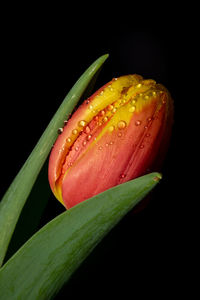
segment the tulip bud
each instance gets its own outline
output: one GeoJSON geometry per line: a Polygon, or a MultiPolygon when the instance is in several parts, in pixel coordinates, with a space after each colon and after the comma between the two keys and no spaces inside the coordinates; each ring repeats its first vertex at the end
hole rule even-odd
{"type": "Polygon", "coordinates": [[[154,170],[155,166],[159,166],[168,143],[172,126],[173,112],[173,103],[170,95],[166,88],[152,80],[144,80],[140,75],[130,75],[115,78],[101,88],[89,98],[85,100],[68,121],[63,130],[60,130],[60,134],[51,152],[49,163],[49,180],[52,191],[57,198],[66,208],[70,208],[79,203],[91,197],[112,187],[130,180],[154,170]]]}

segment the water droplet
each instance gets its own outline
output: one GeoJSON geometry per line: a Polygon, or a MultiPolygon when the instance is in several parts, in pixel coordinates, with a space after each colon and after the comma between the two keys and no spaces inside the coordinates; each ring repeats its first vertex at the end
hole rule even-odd
{"type": "Polygon", "coordinates": [[[71,132],[75,135],[78,133],[78,130],[75,129],[71,132]]]}
{"type": "Polygon", "coordinates": [[[125,128],[126,126],[126,122],[124,121],[119,121],[118,126],[118,127],[120,130],[125,128]]]}
{"type": "Polygon", "coordinates": [[[112,111],[114,107],[112,106],[114,105],[109,104],[107,108],[109,111],[112,111]]]}
{"type": "Polygon", "coordinates": [[[144,147],[143,143],[142,146],[141,144],[139,148],[141,149],[145,148],[144,147]]]}
{"type": "Polygon", "coordinates": [[[149,122],[153,119],[150,117],[146,120],[149,122]]]}
{"type": "Polygon", "coordinates": [[[147,101],[149,98],[149,96],[147,95],[144,97],[147,101]]]}
{"type": "Polygon", "coordinates": [[[110,133],[111,132],[114,130],[114,126],[110,126],[109,129],[110,133]]]}
{"type": "Polygon", "coordinates": [[[91,106],[90,104],[89,109],[92,110],[93,108],[92,104],[91,106]]]}
{"type": "Polygon", "coordinates": [[[77,145],[75,148],[75,151],[78,151],[79,149],[79,147],[77,145]]]}
{"type": "Polygon", "coordinates": [[[134,105],[136,102],[135,98],[134,100],[130,101],[132,102],[130,103],[134,105]]]}
{"type": "Polygon", "coordinates": [[[99,117],[97,116],[95,116],[94,119],[96,121],[98,121],[99,117]]]}
{"type": "Polygon", "coordinates": [[[154,97],[156,96],[156,92],[154,90],[153,93],[152,93],[154,97]]]}
{"type": "Polygon", "coordinates": [[[110,145],[107,143],[104,145],[107,147],[110,145]]]}
{"type": "Polygon", "coordinates": [[[66,119],[64,122],[64,126],[66,126],[68,122],[66,119]]]}
{"type": "Polygon", "coordinates": [[[79,122],[79,126],[84,127],[86,125],[86,121],[82,120],[79,122]]]}
{"type": "Polygon", "coordinates": [[[87,138],[88,142],[92,137],[92,135],[88,135],[87,138]]]}
{"type": "Polygon", "coordinates": [[[104,91],[102,91],[101,90],[100,95],[103,95],[104,91]]]}
{"type": "Polygon", "coordinates": [[[144,126],[144,129],[148,129],[148,126],[144,126]]]}
{"type": "Polygon", "coordinates": [[[141,125],[141,121],[139,120],[138,119],[135,123],[136,127],[137,126],[141,125]]]}
{"type": "Polygon", "coordinates": [[[136,88],[139,88],[143,85],[140,83],[136,85],[136,88]]]}
{"type": "Polygon", "coordinates": [[[70,143],[71,142],[71,138],[67,138],[67,142],[70,143]]]}
{"type": "Polygon", "coordinates": [[[98,122],[97,126],[98,125],[101,126],[102,124],[102,122],[98,122]]]}
{"type": "Polygon", "coordinates": [[[86,141],[83,141],[82,145],[84,146],[88,143],[86,141]]]}
{"type": "Polygon", "coordinates": [[[122,133],[120,131],[118,134],[118,137],[121,137],[122,135],[122,133]]]}
{"type": "Polygon", "coordinates": [[[112,90],[113,92],[113,89],[111,85],[109,86],[108,86],[111,92],[112,90]]]}
{"type": "Polygon", "coordinates": [[[131,112],[131,113],[135,111],[136,110],[136,106],[131,106],[133,107],[129,108],[129,112],[131,112]]]}
{"type": "Polygon", "coordinates": [[[112,113],[115,113],[117,109],[115,108],[113,108],[112,113]]]}
{"type": "Polygon", "coordinates": [[[102,146],[99,146],[98,149],[101,150],[102,150],[102,146]]]}
{"type": "Polygon", "coordinates": [[[90,100],[86,100],[86,104],[89,104],[90,102],[90,100]]]}
{"type": "Polygon", "coordinates": [[[109,121],[108,120],[108,117],[104,117],[103,120],[105,122],[109,121]]]}
{"type": "Polygon", "coordinates": [[[112,145],[115,143],[111,141],[109,144],[112,145]]]}
{"type": "Polygon", "coordinates": [[[90,129],[89,126],[86,126],[85,131],[86,134],[90,133],[90,129]]]}
{"type": "Polygon", "coordinates": [[[148,133],[147,132],[146,137],[149,137],[151,135],[148,133]]]}
{"type": "Polygon", "coordinates": [[[163,175],[159,174],[153,178],[154,181],[158,181],[163,178],[162,177],[162,176],[163,175]]]}
{"type": "Polygon", "coordinates": [[[63,128],[59,128],[58,130],[58,134],[61,134],[63,132],[63,128]]]}
{"type": "Polygon", "coordinates": [[[125,178],[127,176],[125,174],[121,174],[120,177],[121,178],[125,178]]]}
{"type": "Polygon", "coordinates": [[[101,117],[102,116],[106,113],[105,112],[103,109],[100,113],[101,117]]]}

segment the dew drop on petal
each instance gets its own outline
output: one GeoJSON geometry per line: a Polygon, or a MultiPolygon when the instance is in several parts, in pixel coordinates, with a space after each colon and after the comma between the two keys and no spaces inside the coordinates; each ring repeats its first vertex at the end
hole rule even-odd
{"type": "Polygon", "coordinates": [[[114,113],[118,110],[116,108],[113,108],[112,113],[114,113]]]}
{"type": "Polygon", "coordinates": [[[89,126],[86,126],[85,131],[85,133],[88,133],[86,134],[90,133],[90,129],[89,126]]]}
{"type": "Polygon", "coordinates": [[[100,113],[101,117],[102,116],[106,113],[105,112],[103,109],[100,113]]]}
{"type": "Polygon", "coordinates": [[[79,147],[77,145],[75,148],[75,151],[78,151],[79,149],[79,147]]]}
{"type": "Polygon", "coordinates": [[[126,126],[126,122],[124,121],[119,121],[118,126],[118,127],[120,130],[125,128],[126,126]]]}
{"type": "Polygon", "coordinates": [[[144,147],[143,143],[142,146],[141,144],[139,148],[141,149],[145,148],[144,147]]]}
{"type": "Polygon", "coordinates": [[[86,146],[87,142],[85,141],[83,141],[82,145],[85,146],[86,146]]]}
{"type": "Polygon", "coordinates": [[[146,137],[149,137],[151,135],[148,133],[147,132],[146,137]]]}
{"type": "Polygon", "coordinates": [[[112,111],[114,107],[112,106],[114,105],[109,104],[107,108],[109,111],[112,111]]]}
{"type": "Polygon", "coordinates": [[[137,107],[133,106],[129,108],[129,112],[131,112],[131,113],[135,111],[137,109],[135,108],[137,107]]]}
{"type": "Polygon", "coordinates": [[[114,130],[114,126],[110,126],[109,129],[110,133],[111,132],[114,130]]]}
{"type": "Polygon", "coordinates": [[[120,177],[121,178],[125,178],[127,176],[125,174],[121,174],[120,177]]]}
{"type": "Polygon", "coordinates": [[[136,127],[137,126],[141,125],[141,121],[139,120],[138,119],[135,123],[136,127]]]}
{"type": "Polygon", "coordinates": [[[134,105],[136,102],[135,98],[134,100],[130,101],[132,102],[130,103],[134,105]]]}
{"type": "Polygon", "coordinates": [[[79,126],[84,127],[86,125],[86,121],[82,120],[79,122],[79,126]]]}
{"type": "Polygon", "coordinates": [[[71,142],[71,138],[67,138],[67,142],[70,143],[71,142]]]}
{"type": "Polygon", "coordinates": [[[108,120],[108,117],[104,117],[103,120],[105,122],[109,121],[108,120]]]}
{"type": "Polygon", "coordinates": [[[87,138],[88,142],[92,137],[92,135],[88,135],[87,138]]]}
{"type": "Polygon", "coordinates": [[[71,132],[75,135],[78,133],[78,130],[75,129],[71,132]]]}
{"type": "Polygon", "coordinates": [[[117,135],[119,136],[117,137],[121,137],[122,135],[122,133],[120,131],[117,135]]]}

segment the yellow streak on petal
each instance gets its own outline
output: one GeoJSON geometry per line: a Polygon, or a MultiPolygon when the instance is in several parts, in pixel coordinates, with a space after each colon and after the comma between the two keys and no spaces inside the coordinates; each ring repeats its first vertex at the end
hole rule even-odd
{"type": "Polygon", "coordinates": [[[55,187],[54,196],[55,194],[55,196],[62,205],[65,206],[62,198],[62,194],[61,185],[58,185],[56,182],[55,187]]]}

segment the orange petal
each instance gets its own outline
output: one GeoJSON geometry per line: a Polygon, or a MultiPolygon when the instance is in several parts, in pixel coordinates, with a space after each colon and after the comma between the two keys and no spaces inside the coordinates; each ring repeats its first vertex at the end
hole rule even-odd
{"type": "Polygon", "coordinates": [[[63,132],[58,138],[50,157],[49,168],[49,179],[52,190],[58,199],[68,208],[73,206],[80,202],[109,188],[144,174],[154,163],[161,145],[166,134],[171,128],[172,102],[171,98],[167,90],[162,86],[157,84],[152,80],[143,80],[141,76],[135,75],[128,75],[113,80],[101,88],[92,96],[82,104],[69,121],[63,132]]]}

